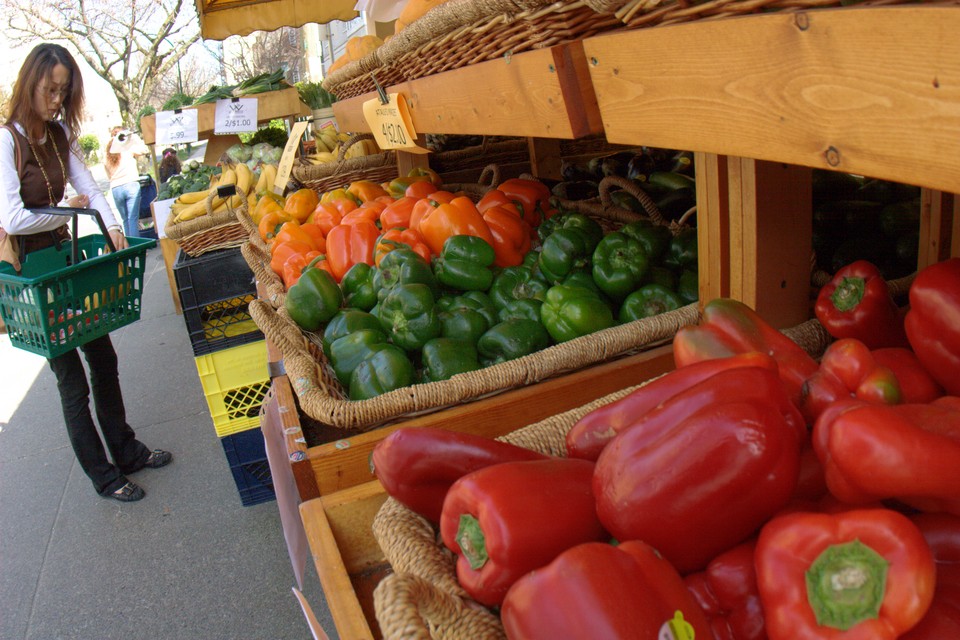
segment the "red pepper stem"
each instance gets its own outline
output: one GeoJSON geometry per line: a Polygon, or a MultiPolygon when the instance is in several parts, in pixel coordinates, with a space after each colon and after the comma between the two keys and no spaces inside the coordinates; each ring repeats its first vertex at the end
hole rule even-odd
{"type": "Polygon", "coordinates": [[[821,553],[806,572],[807,597],[819,625],[830,627],[845,631],[865,620],[877,618],[884,598],[888,563],[880,554],[858,540],[830,546],[821,553]]]}
{"type": "Polygon", "coordinates": [[[831,296],[831,300],[835,308],[841,312],[847,312],[852,310],[858,306],[862,301],[864,296],[866,282],[863,277],[843,277],[838,284],[831,296]]]}
{"type": "Polygon", "coordinates": [[[461,514],[456,536],[456,540],[464,557],[468,560],[471,569],[478,570],[484,566],[488,559],[484,535],[478,520],[470,514],[461,514]]]}

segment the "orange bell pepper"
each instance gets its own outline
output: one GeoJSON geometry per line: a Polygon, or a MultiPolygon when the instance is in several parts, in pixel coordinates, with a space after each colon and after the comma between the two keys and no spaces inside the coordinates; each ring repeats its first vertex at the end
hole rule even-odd
{"type": "Polygon", "coordinates": [[[376,198],[389,195],[387,191],[382,188],[379,184],[368,180],[359,180],[351,183],[347,188],[347,192],[351,194],[358,199],[361,204],[375,200],[376,198]]]}
{"type": "Polygon", "coordinates": [[[301,230],[312,238],[318,251],[325,252],[325,239],[326,233],[320,226],[310,222],[299,225],[301,230]]]}
{"type": "Polygon", "coordinates": [[[373,207],[362,206],[344,215],[341,220],[340,224],[353,224],[361,220],[369,221],[375,224],[379,223],[379,217],[380,211],[373,207]]]}
{"type": "Polygon", "coordinates": [[[438,191],[438,186],[429,181],[417,181],[410,184],[404,193],[405,197],[423,198],[437,191],[438,191]]]}
{"type": "Polygon", "coordinates": [[[308,268],[312,268],[320,264],[326,264],[326,261],[322,259],[324,254],[318,251],[312,251],[302,254],[295,254],[289,257],[283,265],[281,277],[286,290],[298,281],[303,272],[308,268]],[[315,260],[320,257],[322,260],[315,260]]]}
{"type": "Polygon", "coordinates": [[[341,224],[334,227],[327,235],[327,260],[330,265],[332,274],[337,282],[341,280],[346,272],[355,264],[362,262],[372,266],[374,259],[374,248],[381,232],[373,222],[366,220],[360,220],[352,224],[341,224]]]}
{"type": "Polygon", "coordinates": [[[268,209],[261,218],[258,224],[258,232],[262,240],[269,243],[273,241],[281,226],[293,218],[279,207],[276,210],[272,209],[268,209]]]}
{"type": "Polygon", "coordinates": [[[551,192],[541,181],[521,178],[511,178],[497,186],[497,190],[502,191],[518,204],[521,210],[521,215],[532,227],[536,227],[543,220],[552,216],[552,210],[549,204],[551,192]]]}
{"type": "Polygon", "coordinates": [[[348,200],[359,206],[361,202],[358,197],[349,191],[347,187],[329,190],[320,195],[320,202],[334,202],[340,200],[348,200]]]}
{"type": "Polygon", "coordinates": [[[411,214],[415,205],[420,200],[417,198],[404,196],[387,205],[380,214],[380,223],[381,229],[385,231],[397,227],[410,227],[410,222],[411,214]]]}
{"type": "Polygon", "coordinates": [[[447,238],[456,235],[470,235],[482,238],[492,246],[494,241],[488,226],[472,201],[466,197],[456,197],[449,203],[441,203],[425,213],[419,222],[419,230],[434,255],[440,255],[443,245],[447,238]]]}
{"type": "Polygon", "coordinates": [[[262,218],[266,213],[271,211],[278,212],[282,212],[283,208],[273,196],[265,195],[258,198],[256,205],[251,212],[251,217],[254,223],[258,225],[262,218]]]}
{"type": "Polygon", "coordinates": [[[524,257],[531,249],[531,236],[533,232],[529,224],[506,207],[493,206],[486,209],[482,214],[483,219],[487,226],[493,239],[492,245],[495,253],[494,265],[498,267],[516,266],[522,264],[524,257]]]}
{"type": "Polygon", "coordinates": [[[497,189],[490,189],[477,203],[477,208],[482,214],[488,209],[495,206],[505,208],[515,213],[518,217],[522,217],[522,213],[517,205],[516,201],[509,196],[504,192],[497,189]]]}
{"type": "Polygon", "coordinates": [[[315,250],[314,246],[295,240],[290,240],[283,242],[275,242],[271,247],[271,259],[270,264],[271,268],[277,275],[282,277],[283,273],[283,267],[289,258],[295,255],[308,253],[315,250]]]}
{"type": "MultiPolygon", "coordinates": [[[[323,251],[323,246],[317,246],[315,237],[309,232],[302,227],[307,225],[302,225],[294,219],[286,222],[280,226],[275,237],[275,244],[291,241],[301,242],[308,245],[314,250],[323,251]]],[[[318,229],[315,224],[310,226],[314,229],[318,229]]],[[[323,242],[322,234],[319,239],[323,242]]]]}
{"type": "Polygon", "coordinates": [[[409,248],[422,257],[429,265],[432,255],[429,247],[425,242],[423,236],[417,230],[396,227],[383,232],[378,239],[374,251],[374,257],[375,265],[379,267],[382,259],[389,252],[397,248],[409,248]]]}
{"type": "Polygon", "coordinates": [[[307,223],[316,225],[322,232],[326,236],[332,228],[340,223],[344,214],[334,206],[328,203],[320,203],[307,220],[307,223]]]}
{"type": "Polygon", "coordinates": [[[457,196],[449,191],[440,190],[430,194],[428,197],[419,199],[414,205],[410,215],[408,227],[419,230],[419,223],[424,214],[433,209],[439,204],[445,203],[449,203],[457,196]]]}

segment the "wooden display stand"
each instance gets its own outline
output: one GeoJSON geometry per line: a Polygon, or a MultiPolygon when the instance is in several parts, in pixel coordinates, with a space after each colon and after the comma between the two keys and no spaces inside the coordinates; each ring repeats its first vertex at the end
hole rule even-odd
{"type": "MultiPolygon", "coordinates": [[[[751,15],[600,35],[577,43],[512,56],[510,66],[494,60],[387,88],[407,96],[417,133],[521,135],[536,138],[580,137],[603,129],[609,143],[693,150],[696,158],[701,302],[725,295],[747,302],[778,327],[795,325],[810,318],[811,168],[841,171],[922,186],[920,267],[960,254],[960,202],[952,194],[960,184],[960,58],[960,7],[911,6],[847,8],[751,15]],[[696,55],[660,57],[656,65],[639,52],[694,51],[696,55]]],[[[303,451],[302,517],[323,587],[341,637],[379,638],[368,595],[384,568],[383,559],[370,535],[370,524],[385,494],[360,465],[388,428],[303,451]]],[[[650,377],[672,366],[668,347],[406,422],[423,426],[436,424],[496,436],[650,377]]],[[[371,94],[335,104],[336,119],[348,130],[368,131],[359,107],[371,94]]],[[[549,171],[549,160],[532,145],[534,166],[549,171]]]]}

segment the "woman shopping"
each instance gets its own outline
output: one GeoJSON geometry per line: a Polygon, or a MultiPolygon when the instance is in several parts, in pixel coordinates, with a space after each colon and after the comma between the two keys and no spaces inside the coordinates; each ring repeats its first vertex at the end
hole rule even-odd
{"type": "MultiPolygon", "coordinates": [[[[13,89],[7,120],[0,130],[0,226],[9,236],[4,257],[19,269],[19,262],[30,252],[43,249],[69,237],[67,217],[36,213],[32,209],[54,206],[61,201],[68,181],[78,194],[68,203],[75,207],[91,207],[102,213],[111,239],[119,250],[128,246],[122,228],[85,164],[77,142],[84,103],[82,76],[71,54],[61,45],[43,43],[34,48],[24,61],[13,89]]],[[[143,499],[144,490],[126,476],[146,467],[157,468],[167,465],[173,457],[168,451],[150,449],[140,442],[127,422],[118,371],[118,358],[108,334],[81,345],[90,373],[89,383],[77,348],[48,360],[57,382],[67,432],[78,461],[100,496],[126,502],[143,499]],[[88,404],[92,388],[96,417],[104,440],[99,435],[88,404]]]]}
{"type": "Polygon", "coordinates": [[[112,197],[122,220],[128,237],[139,237],[139,219],[141,192],[136,158],[150,152],[138,135],[115,126],[111,131],[111,137],[106,147],[105,169],[110,182],[112,197]]]}

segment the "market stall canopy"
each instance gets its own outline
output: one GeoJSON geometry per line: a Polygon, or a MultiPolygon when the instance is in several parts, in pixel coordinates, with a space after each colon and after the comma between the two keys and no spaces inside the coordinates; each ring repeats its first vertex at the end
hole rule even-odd
{"type": "Polygon", "coordinates": [[[197,12],[200,22],[201,35],[204,39],[223,40],[233,35],[247,35],[255,31],[272,31],[284,26],[298,27],[311,22],[323,24],[336,20],[348,21],[358,16],[358,12],[354,8],[357,0],[195,0],[197,12]]]}

